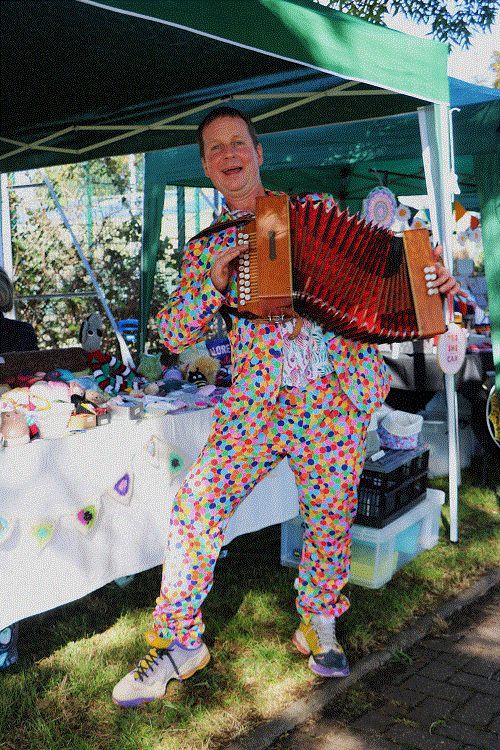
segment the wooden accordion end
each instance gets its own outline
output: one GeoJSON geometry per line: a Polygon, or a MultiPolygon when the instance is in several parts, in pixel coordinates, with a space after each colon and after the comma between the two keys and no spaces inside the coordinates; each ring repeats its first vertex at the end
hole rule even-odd
{"type": "Polygon", "coordinates": [[[314,203],[300,197],[266,196],[257,199],[256,219],[237,229],[237,242],[249,244],[249,251],[238,258],[238,315],[268,320],[290,319],[297,315],[320,324],[324,329],[355,340],[378,343],[430,338],[446,331],[441,298],[438,292],[429,295],[427,284],[434,259],[427,229],[405,230],[402,238],[394,236],[390,231],[369,224],[334,207],[328,210],[323,202],[314,203]]]}

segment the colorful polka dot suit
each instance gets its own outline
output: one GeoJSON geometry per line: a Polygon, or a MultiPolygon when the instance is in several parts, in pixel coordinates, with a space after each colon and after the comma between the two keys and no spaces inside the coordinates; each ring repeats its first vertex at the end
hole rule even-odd
{"type": "MultiPolygon", "coordinates": [[[[160,594],[154,614],[155,631],[164,639],[175,637],[185,646],[199,645],[204,628],[200,608],[212,585],[214,569],[230,516],[261,478],[286,456],[296,478],[300,508],[305,524],[305,536],[299,574],[297,610],[306,623],[314,613],[342,614],[350,604],[341,592],[350,572],[350,528],[356,513],[356,491],[363,464],[366,434],[371,412],[382,404],[389,389],[386,369],[376,347],[338,337],[331,332],[324,335],[334,373],[300,390],[281,386],[283,351],[278,325],[235,319],[230,338],[232,355],[233,383],[214,413],[212,431],[206,445],[178,493],[174,503],[160,594]]],[[[158,318],[161,337],[169,350],[179,352],[206,338],[206,329],[223,302],[234,307],[237,303],[235,277],[224,295],[214,289],[209,272],[214,258],[223,248],[236,244],[236,229],[230,228],[213,236],[190,242],[186,248],[179,286],[158,318]]],[[[306,199],[333,201],[332,197],[315,195],[306,199]]],[[[230,217],[224,212],[219,221],[230,217]]]]}

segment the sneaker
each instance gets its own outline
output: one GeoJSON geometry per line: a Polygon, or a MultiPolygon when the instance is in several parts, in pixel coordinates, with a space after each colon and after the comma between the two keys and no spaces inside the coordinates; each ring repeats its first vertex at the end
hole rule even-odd
{"type": "Polygon", "coordinates": [[[0,671],[6,669],[17,661],[18,657],[17,644],[19,623],[16,623],[0,631],[0,671]]]}
{"type": "Polygon", "coordinates": [[[136,669],[127,674],[115,687],[112,694],[112,699],[115,704],[124,707],[138,706],[156,699],[164,697],[168,682],[172,679],[185,680],[210,661],[210,655],[205,644],[193,649],[189,649],[180,645],[177,640],[168,641],[160,638],[153,631],[146,636],[151,646],[150,650],[139,663],[136,669]]]}
{"type": "Polygon", "coordinates": [[[336,640],[335,629],[335,616],[313,615],[309,623],[301,622],[293,637],[293,643],[301,653],[307,655],[311,654],[309,661],[309,668],[315,673],[323,677],[341,677],[349,675],[349,666],[342,648],[336,640]]]}

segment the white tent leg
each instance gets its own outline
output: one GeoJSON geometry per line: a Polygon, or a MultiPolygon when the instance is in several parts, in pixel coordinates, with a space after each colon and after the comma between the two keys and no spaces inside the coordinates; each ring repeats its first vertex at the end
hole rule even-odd
{"type": "Polygon", "coordinates": [[[41,169],[41,174],[46,185],[77,250],[81,260],[86,270],[90,277],[98,296],[115,333],[119,343],[122,361],[130,367],[135,368],[134,360],[122,334],[118,328],[114,317],[107,303],[101,288],[90,266],[72,229],[45,170],[41,169]]]}
{"type": "MultiPolygon", "coordinates": [[[[418,113],[425,175],[433,235],[433,239],[443,245],[443,262],[453,272],[453,236],[452,207],[456,177],[451,174],[451,163],[452,146],[450,137],[448,107],[442,104],[419,108],[418,113]]],[[[458,482],[459,452],[457,427],[458,421],[455,375],[445,375],[449,448],[449,494],[450,516],[450,541],[458,542],[458,482]]],[[[449,322],[450,316],[447,306],[445,306],[446,321],[449,322]]]]}

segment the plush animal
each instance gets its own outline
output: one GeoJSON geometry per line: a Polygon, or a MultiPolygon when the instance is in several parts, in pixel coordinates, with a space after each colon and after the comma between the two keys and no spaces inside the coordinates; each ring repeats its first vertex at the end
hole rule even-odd
{"type": "Polygon", "coordinates": [[[220,365],[219,360],[213,358],[208,355],[200,357],[189,364],[186,379],[190,382],[195,384],[200,387],[206,384],[215,385],[216,377],[220,365]]]}
{"type": "Polygon", "coordinates": [[[201,387],[206,384],[215,384],[216,376],[220,366],[220,361],[210,355],[205,347],[192,347],[179,355],[179,366],[185,380],[201,387]]]}
{"type": "Polygon", "coordinates": [[[99,312],[94,312],[83,321],[80,328],[79,341],[87,356],[87,361],[95,379],[102,390],[107,393],[117,393],[121,391],[139,390],[145,386],[149,381],[127,365],[123,363],[121,359],[112,355],[106,354],[101,351],[101,344],[103,332],[102,321],[99,312]]]}

